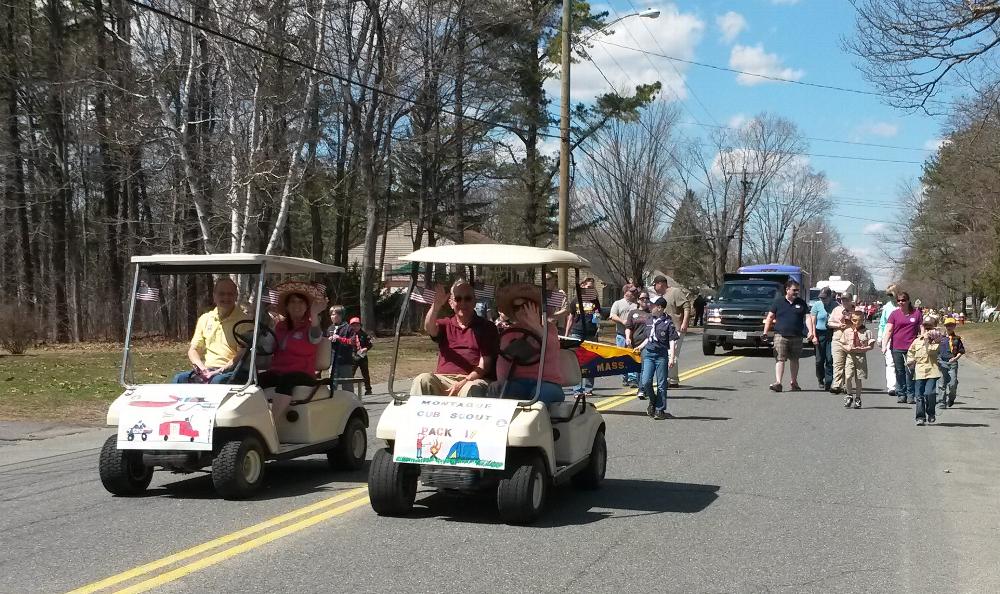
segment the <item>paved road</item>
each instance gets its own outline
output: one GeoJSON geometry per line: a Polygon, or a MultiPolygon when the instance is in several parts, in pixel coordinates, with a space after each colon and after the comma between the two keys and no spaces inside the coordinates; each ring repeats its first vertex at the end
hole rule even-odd
{"type": "MultiPolygon", "coordinates": [[[[671,410],[679,419],[657,422],[644,417],[644,404],[630,399],[605,411],[609,451],[608,479],[603,489],[589,493],[558,489],[541,523],[520,529],[498,523],[492,501],[455,499],[429,492],[420,492],[413,518],[379,518],[368,507],[364,491],[365,472],[338,475],[317,458],[269,466],[267,490],[252,502],[228,502],[217,499],[206,476],[158,474],[146,498],[116,499],[104,492],[96,475],[97,448],[107,432],[99,431],[0,447],[0,592],[64,592],[109,578],[98,591],[237,592],[483,592],[487,591],[606,592],[977,592],[1000,591],[1000,400],[993,371],[964,363],[959,407],[939,415],[939,426],[914,427],[911,409],[882,394],[866,394],[864,410],[844,410],[837,397],[814,391],[776,395],[766,390],[773,364],[767,357],[746,355],[686,380],[686,387],[672,392],[671,410]]],[[[687,345],[681,371],[724,360],[698,354],[695,339],[687,345]]],[[[610,397],[623,391],[609,380],[600,392],[610,397]]],[[[374,419],[387,401],[382,395],[370,407],[374,419]]],[[[808,372],[802,385],[814,385],[808,372]]]]}

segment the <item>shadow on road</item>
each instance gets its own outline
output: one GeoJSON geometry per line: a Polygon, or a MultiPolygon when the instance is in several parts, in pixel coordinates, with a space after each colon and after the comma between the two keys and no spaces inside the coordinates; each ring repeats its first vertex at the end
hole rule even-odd
{"type": "MultiPolygon", "coordinates": [[[[340,483],[366,483],[368,474],[368,461],[361,470],[350,472],[332,470],[325,459],[314,460],[295,460],[267,464],[263,489],[250,501],[260,501],[286,498],[313,493],[333,493],[344,488],[340,483]]],[[[180,499],[222,499],[215,491],[210,475],[206,473],[149,489],[144,496],[151,497],[168,497],[180,499]]]]}
{"type": "MultiPolygon", "coordinates": [[[[681,421],[685,420],[708,421],[720,421],[731,420],[731,417],[694,416],[685,416],[675,415],[674,419],[669,419],[669,421],[681,421]]],[[[602,415],[635,416],[647,416],[646,411],[640,411],[618,410],[614,409],[612,410],[605,410],[601,411],[602,415]]]]}
{"type": "MultiPolygon", "coordinates": [[[[606,479],[600,489],[593,491],[580,491],[568,486],[550,490],[549,505],[540,520],[529,528],[543,528],[589,524],[614,517],[615,512],[624,512],[624,516],[672,513],[699,513],[713,503],[718,497],[720,486],[647,480],[606,479]]],[[[470,498],[435,493],[421,499],[419,494],[414,512],[407,517],[434,517],[448,521],[499,524],[494,494],[490,492],[470,498]]]]}
{"type": "MultiPolygon", "coordinates": [[[[737,388],[731,387],[696,386],[689,386],[682,384],[681,386],[669,389],[671,390],[696,391],[706,390],[704,391],[711,391],[730,392],[737,391],[737,388]]],[[[676,398],[673,396],[668,396],[671,398],[676,398]]]]}
{"type": "Polygon", "coordinates": [[[939,422],[935,424],[938,426],[945,427],[974,428],[979,428],[990,427],[990,424],[976,423],[959,423],[939,422]]]}
{"type": "Polygon", "coordinates": [[[864,406],[865,409],[890,410],[912,409],[912,406],[902,405],[897,406],[864,406]]]}
{"type": "Polygon", "coordinates": [[[995,407],[974,407],[958,406],[959,403],[956,402],[956,406],[954,408],[949,406],[949,410],[953,409],[956,410],[979,411],[996,411],[999,409],[995,407]]]}

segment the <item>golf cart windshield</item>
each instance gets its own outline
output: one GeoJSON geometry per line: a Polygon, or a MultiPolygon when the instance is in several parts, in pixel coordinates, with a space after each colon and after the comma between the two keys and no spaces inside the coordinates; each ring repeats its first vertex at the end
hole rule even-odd
{"type": "Polygon", "coordinates": [[[195,320],[202,314],[213,309],[213,286],[220,279],[240,274],[241,286],[233,311],[221,324],[231,331],[237,323],[253,347],[246,350],[250,358],[244,364],[249,373],[239,384],[248,385],[253,379],[256,369],[258,327],[265,314],[263,305],[269,298],[264,282],[267,274],[297,275],[317,273],[326,274],[343,272],[342,268],[307,259],[270,255],[237,253],[233,254],[186,255],[167,254],[132,257],[131,262],[136,268],[132,287],[119,382],[126,388],[134,385],[171,383],[176,373],[192,370],[192,365],[186,355],[195,320]]]}
{"type": "MultiPolygon", "coordinates": [[[[551,268],[590,268],[590,261],[571,252],[526,246],[498,244],[463,244],[422,248],[399,259],[406,262],[440,264],[464,266],[493,266],[519,269],[532,268],[543,268],[542,286],[544,287],[544,271],[551,268]]],[[[395,393],[393,388],[398,354],[401,328],[416,281],[416,275],[413,274],[396,325],[394,355],[390,365],[389,378],[389,389],[397,403],[403,401],[395,393]]],[[[541,356],[538,366],[538,374],[533,399],[519,404],[529,406],[538,400],[542,381],[547,333],[541,335],[541,356]]],[[[540,300],[544,303],[543,288],[540,288],[540,300]]],[[[543,310],[542,325],[546,323],[543,310]]]]}

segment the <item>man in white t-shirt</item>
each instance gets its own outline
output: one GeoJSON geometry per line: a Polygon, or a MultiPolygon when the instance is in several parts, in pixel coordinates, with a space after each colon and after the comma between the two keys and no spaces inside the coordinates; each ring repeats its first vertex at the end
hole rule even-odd
{"type": "MultiPolygon", "coordinates": [[[[623,297],[612,304],[609,317],[615,324],[616,335],[615,340],[616,345],[620,347],[627,346],[625,326],[628,321],[628,314],[638,308],[638,288],[631,285],[626,285],[623,289],[623,297]]],[[[628,373],[622,375],[623,386],[634,387],[638,387],[638,379],[635,373],[628,373]]]]}

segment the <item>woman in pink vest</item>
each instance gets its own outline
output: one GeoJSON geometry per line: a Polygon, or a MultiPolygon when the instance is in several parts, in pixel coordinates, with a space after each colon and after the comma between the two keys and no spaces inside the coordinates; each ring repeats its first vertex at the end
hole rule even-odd
{"type": "Polygon", "coordinates": [[[275,288],[278,295],[278,313],[281,319],[276,322],[274,329],[276,344],[269,368],[258,375],[258,385],[262,388],[275,388],[275,394],[272,400],[272,414],[275,419],[280,418],[291,402],[293,389],[297,386],[313,386],[316,382],[316,356],[323,334],[319,325],[319,312],[326,308],[326,296],[315,285],[299,281],[288,281],[275,288]]]}

